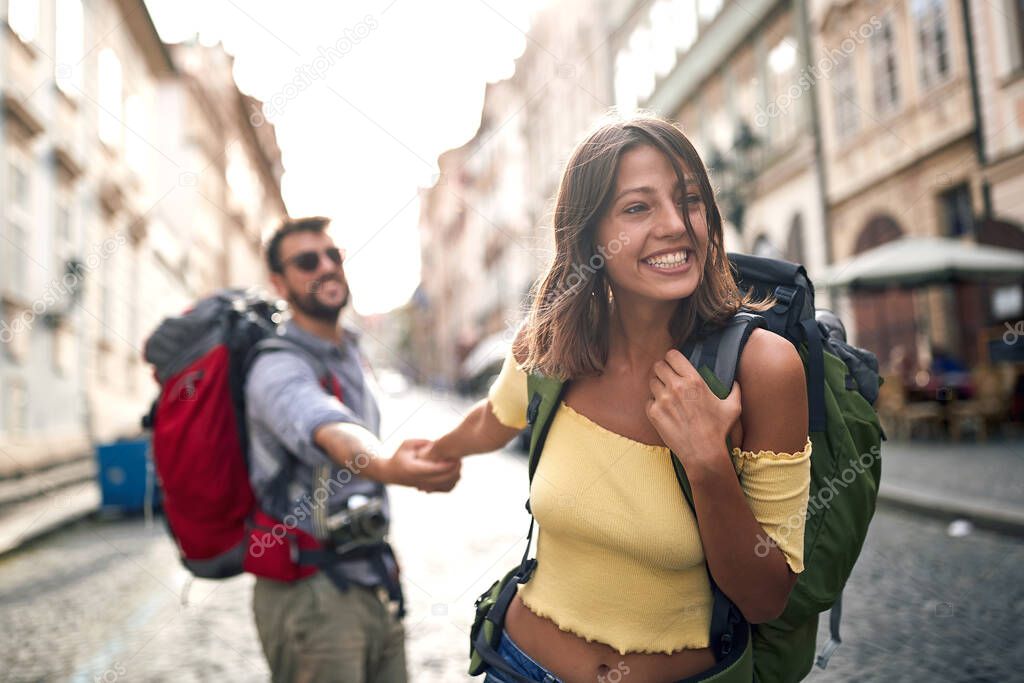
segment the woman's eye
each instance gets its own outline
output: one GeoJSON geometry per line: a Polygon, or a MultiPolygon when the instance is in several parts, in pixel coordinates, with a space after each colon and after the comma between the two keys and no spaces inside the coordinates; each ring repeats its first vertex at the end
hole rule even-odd
{"type": "Polygon", "coordinates": [[[629,206],[625,208],[624,212],[628,214],[633,214],[638,213],[646,209],[646,205],[642,204],[635,204],[629,206]]]}

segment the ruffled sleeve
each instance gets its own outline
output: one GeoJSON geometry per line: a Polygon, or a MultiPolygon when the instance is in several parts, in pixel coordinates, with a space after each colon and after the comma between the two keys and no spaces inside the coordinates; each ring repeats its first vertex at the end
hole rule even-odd
{"type": "Polygon", "coordinates": [[[798,573],[803,572],[804,531],[810,484],[810,459],[812,445],[809,437],[803,450],[795,453],[779,453],[772,451],[745,451],[734,447],[732,451],[732,459],[738,473],[741,485],[754,516],[768,536],[759,540],[755,552],[767,554],[772,546],[780,548],[793,572],[798,573]]]}
{"type": "Polygon", "coordinates": [[[523,429],[527,426],[526,416],[527,404],[527,375],[519,366],[510,350],[505,359],[499,375],[490,388],[488,396],[490,406],[493,413],[502,424],[510,428],[523,429]]]}

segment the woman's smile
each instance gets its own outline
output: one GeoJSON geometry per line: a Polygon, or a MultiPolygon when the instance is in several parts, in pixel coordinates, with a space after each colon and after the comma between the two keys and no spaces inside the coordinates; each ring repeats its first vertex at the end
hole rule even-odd
{"type": "Polygon", "coordinates": [[[693,259],[693,254],[692,250],[684,248],[669,250],[663,250],[640,260],[643,266],[660,275],[675,275],[689,271],[692,267],[693,259]]]}

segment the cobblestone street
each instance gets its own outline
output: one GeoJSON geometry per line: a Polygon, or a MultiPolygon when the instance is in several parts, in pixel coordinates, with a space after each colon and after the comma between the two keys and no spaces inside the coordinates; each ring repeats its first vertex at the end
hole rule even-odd
{"type": "MultiPolygon", "coordinates": [[[[268,676],[251,617],[251,576],[219,582],[194,581],[184,604],[181,593],[187,577],[159,520],[149,528],[142,519],[112,520],[92,519],[66,529],[0,560],[0,670],[5,681],[266,681],[268,676]]],[[[1017,637],[1024,612],[1024,544],[1018,539],[978,531],[957,539],[947,535],[945,523],[882,509],[877,515],[866,546],[844,598],[843,643],[826,670],[812,672],[811,681],[1000,681],[1013,679],[1024,667],[1024,648],[1017,637]]],[[[465,680],[468,629],[474,597],[519,559],[528,520],[522,506],[525,490],[525,458],[514,452],[467,460],[462,481],[451,496],[394,489],[394,541],[403,563],[405,590],[410,603],[407,627],[411,680],[420,683],[465,680]]],[[[455,420],[466,403],[413,392],[386,405],[388,443],[410,436],[434,436],[455,420]]],[[[819,646],[827,639],[827,615],[822,616],[819,646]]]]}

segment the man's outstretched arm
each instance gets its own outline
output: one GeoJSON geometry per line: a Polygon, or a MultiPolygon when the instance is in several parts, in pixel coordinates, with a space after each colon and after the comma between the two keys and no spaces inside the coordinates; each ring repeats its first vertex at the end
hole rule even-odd
{"type": "Polygon", "coordinates": [[[429,462],[418,456],[430,443],[423,441],[406,441],[388,458],[383,457],[383,445],[377,437],[362,425],[360,419],[346,406],[323,389],[309,363],[295,354],[278,352],[261,356],[253,364],[246,385],[247,410],[250,421],[260,424],[300,460],[312,466],[322,463],[326,457],[339,466],[348,468],[355,474],[387,484],[414,486],[426,491],[448,491],[457,483],[460,470],[456,464],[429,462]]]}
{"type": "Polygon", "coordinates": [[[366,429],[350,423],[329,423],[318,427],[314,434],[314,441],[337,465],[349,468],[354,473],[383,483],[409,486],[430,492],[451,490],[457,482],[460,474],[459,461],[443,462],[427,460],[422,457],[433,442],[426,440],[405,440],[390,458],[380,458],[382,444],[366,429]]]}

